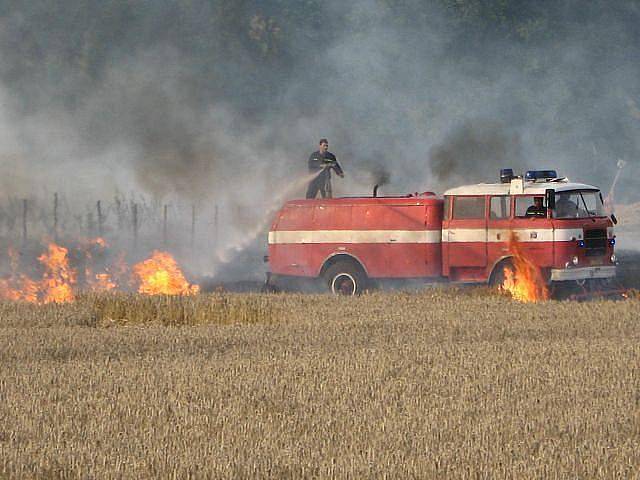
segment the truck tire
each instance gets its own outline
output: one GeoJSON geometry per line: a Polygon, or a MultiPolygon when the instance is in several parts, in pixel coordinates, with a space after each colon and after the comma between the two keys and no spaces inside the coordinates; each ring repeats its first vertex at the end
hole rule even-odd
{"type": "Polygon", "coordinates": [[[360,295],[366,288],[368,280],[366,275],[362,268],[349,261],[338,261],[327,269],[323,276],[324,281],[328,287],[330,292],[336,295],[360,295]]]}
{"type": "Polygon", "coordinates": [[[498,263],[491,274],[489,281],[489,286],[497,288],[501,286],[504,282],[505,278],[504,271],[505,268],[511,269],[511,271],[515,271],[515,268],[511,259],[505,259],[498,263]]]}

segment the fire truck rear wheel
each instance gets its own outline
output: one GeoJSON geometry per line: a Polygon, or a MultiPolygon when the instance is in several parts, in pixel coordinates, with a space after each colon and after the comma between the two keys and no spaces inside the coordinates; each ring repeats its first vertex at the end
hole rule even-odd
{"type": "Polygon", "coordinates": [[[367,281],[367,277],[364,271],[359,266],[355,265],[351,262],[343,261],[339,261],[327,269],[324,275],[324,279],[329,289],[333,294],[340,295],[355,295],[363,293],[366,287],[367,281]]]}

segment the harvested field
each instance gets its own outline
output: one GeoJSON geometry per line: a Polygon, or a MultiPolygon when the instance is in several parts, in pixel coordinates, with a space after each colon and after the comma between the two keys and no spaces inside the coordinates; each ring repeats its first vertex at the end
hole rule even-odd
{"type": "Polygon", "coordinates": [[[378,293],[357,298],[336,298],[318,295],[256,295],[218,294],[181,298],[126,296],[81,298],[77,303],[63,306],[0,305],[0,476],[69,478],[246,477],[434,477],[451,478],[633,477],[640,470],[640,351],[639,300],[612,302],[521,304],[483,290],[432,289],[419,293],[378,293]]]}

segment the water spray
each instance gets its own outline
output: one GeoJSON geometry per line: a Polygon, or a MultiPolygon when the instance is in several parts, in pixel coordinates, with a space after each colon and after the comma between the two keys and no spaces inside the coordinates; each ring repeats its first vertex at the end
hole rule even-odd
{"type": "Polygon", "coordinates": [[[268,227],[273,216],[281,206],[283,202],[291,196],[295,192],[314,180],[323,170],[311,173],[298,179],[290,184],[277,195],[266,207],[261,219],[254,228],[249,231],[240,239],[232,244],[218,250],[216,254],[219,263],[226,264],[230,262],[240,253],[248,248],[268,227]]]}

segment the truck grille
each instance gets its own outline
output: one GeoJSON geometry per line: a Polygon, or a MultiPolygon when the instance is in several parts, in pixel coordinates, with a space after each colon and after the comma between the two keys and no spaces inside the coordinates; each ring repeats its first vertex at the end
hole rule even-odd
{"type": "Polygon", "coordinates": [[[584,233],[585,246],[586,252],[586,256],[602,256],[605,254],[607,243],[607,231],[603,229],[594,229],[592,230],[586,230],[584,233]]]}

